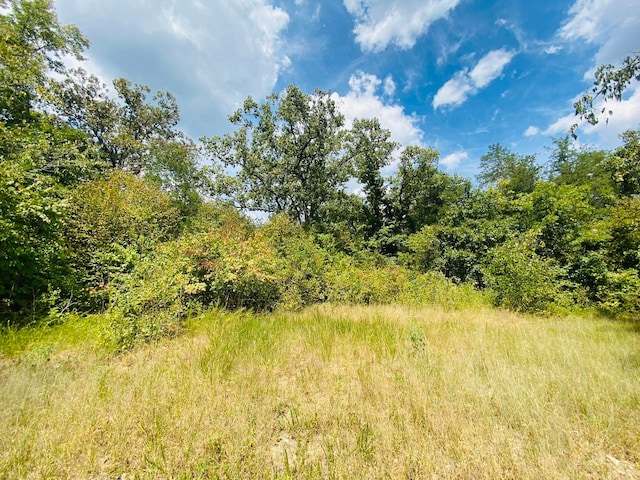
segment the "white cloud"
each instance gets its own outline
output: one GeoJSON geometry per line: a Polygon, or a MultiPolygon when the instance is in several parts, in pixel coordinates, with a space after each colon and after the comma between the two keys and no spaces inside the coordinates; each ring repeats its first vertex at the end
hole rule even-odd
{"type": "MultiPolygon", "coordinates": [[[[579,125],[578,135],[581,137],[585,136],[598,139],[600,145],[606,148],[611,148],[620,145],[619,134],[629,129],[640,129],[640,86],[631,87],[629,98],[621,102],[599,102],[594,106],[597,113],[604,108],[614,111],[608,122],[603,118],[594,126],[584,122],[579,125]]],[[[562,136],[567,134],[572,125],[578,123],[578,118],[572,113],[561,116],[546,128],[542,130],[536,127],[529,127],[525,133],[530,132],[532,136],[536,134],[548,136],[562,136]]]]}
{"type": "Polygon", "coordinates": [[[456,106],[460,105],[465,102],[473,88],[470,82],[466,71],[462,71],[457,73],[453,78],[448,81],[439,89],[434,98],[433,103],[434,109],[447,105],[456,106]]]}
{"type": "Polygon", "coordinates": [[[354,31],[357,42],[365,52],[380,52],[392,44],[404,49],[412,48],[420,36],[426,33],[432,23],[447,16],[460,2],[460,0],[344,0],[344,4],[348,12],[354,17],[355,25],[354,31]]]}
{"type": "Polygon", "coordinates": [[[499,49],[490,52],[479,60],[475,66],[470,72],[466,69],[458,72],[437,91],[432,104],[435,109],[445,106],[457,107],[466,101],[469,95],[476,94],[480,89],[484,88],[501,75],[505,67],[512,59],[515,55],[515,52],[503,49],[499,49]]]}
{"type": "Polygon", "coordinates": [[[485,87],[499,76],[500,76],[504,68],[511,60],[515,54],[513,51],[508,51],[504,49],[498,49],[490,52],[482,58],[469,74],[469,76],[475,88],[481,89],[485,87]]]}
{"type": "Polygon", "coordinates": [[[447,170],[452,170],[458,167],[460,163],[468,159],[470,157],[466,151],[458,151],[446,156],[440,160],[440,164],[444,165],[447,170]]]}
{"type": "Polygon", "coordinates": [[[600,65],[606,63],[619,64],[622,59],[633,51],[638,51],[638,31],[640,31],[640,3],[636,0],[576,0],[570,9],[568,18],[558,32],[559,37],[568,42],[580,42],[585,41],[600,47],[594,59],[594,65],[600,65]]]}
{"type": "Polygon", "coordinates": [[[385,78],[384,85],[384,94],[389,97],[393,96],[395,92],[396,88],[396,85],[391,75],[389,75],[385,78]]]}
{"type": "Polygon", "coordinates": [[[553,55],[558,53],[563,50],[563,47],[555,45],[550,45],[550,46],[544,49],[544,53],[548,54],[549,55],[553,55]]]}
{"type": "Polygon", "coordinates": [[[227,126],[226,117],[248,94],[260,99],[272,91],[282,70],[288,67],[290,61],[283,51],[283,34],[289,22],[288,13],[272,5],[270,0],[245,0],[241,2],[186,0],[179,3],[174,0],[57,0],[55,4],[62,22],[77,24],[93,43],[87,55],[109,79],[124,76],[135,82],[148,84],[154,89],[169,90],[177,96],[183,111],[183,118],[189,119],[188,131],[198,134],[211,134],[227,126]]]}
{"type": "Polygon", "coordinates": [[[525,136],[528,137],[539,135],[541,132],[541,130],[537,127],[533,126],[529,126],[524,133],[525,136]]]}
{"type": "MultiPolygon", "coordinates": [[[[638,31],[640,31],[640,3],[636,0],[576,0],[568,12],[568,17],[556,34],[557,39],[564,42],[563,46],[553,46],[546,50],[547,53],[555,53],[561,48],[571,48],[572,44],[591,44],[598,49],[592,65],[585,73],[585,80],[592,85],[595,66],[611,63],[618,66],[624,57],[638,50],[638,31]]],[[[599,145],[605,148],[612,148],[620,144],[618,135],[628,129],[640,128],[640,86],[636,83],[629,87],[622,102],[608,102],[598,101],[593,110],[599,112],[604,108],[615,112],[608,122],[604,116],[596,126],[580,121],[571,108],[569,113],[558,113],[557,119],[544,129],[532,126],[525,131],[525,135],[563,136],[567,134],[572,125],[579,123],[578,134],[581,140],[585,138],[593,141],[597,139],[599,145]]],[[[572,103],[583,95],[578,95],[570,102],[572,103]]]]}
{"type": "Polygon", "coordinates": [[[376,76],[357,71],[349,79],[350,90],[346,95],[342,96],[336,93],[331,95],[345,117],[348,128],[356,118],[378,118],[382,127],[387,129],[391,132],[393,140],[404,146],[422,144],[423,133],[419,127],[419,118],[406,114],[402,106],[392,103],[381,96],[378,91],[383,82],[376,76]]]}

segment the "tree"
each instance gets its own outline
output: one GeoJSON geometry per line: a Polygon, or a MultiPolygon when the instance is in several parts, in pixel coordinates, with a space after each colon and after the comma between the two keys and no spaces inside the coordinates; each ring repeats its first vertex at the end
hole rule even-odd
{"type": "Polygon", "coordinates": [[[64,75],[66,71],[61,58],[71,54],[80,60],[88,42],[75,26],[60,25],[50,0],[13,0],[0,2],[0,161],[0,311],[35,311],[34,307],[43,294],[67,288],[69,275],[66,259],[69,252],[62,233],[66,210],[65,187],[76,181],[90,162],[90,156],[82,149],[82,136],[60,123],[56,117],[48,113],[47,93],[51,86],[53,74],[64,75]]]}
{"type": "Polygon", "coordinates": [[[81,69],[76,69],[66,79],[56,84],[56,88],[52,91],[51,100],[56,106],[59,114],[72,127],[83,131],[92,139],[104,158],[112,168],[127,169],[136,174],[141,173],[145,168],[154,142],[170,142],[181,138],[181,134],[175,128],[179,120],[179,108],[175,98],[170,92],[157,92],[149,99],[150,88],[143,85],[134,85],[128,80],[121,78],[112,81],[118,98],[112,98],[105,86],[94,76],[89,75],[81,69]]]}
{"type": "Polygon", "coordinates": [[[623,146],[617,149],[605,160],[605,165],[611,176],[617,191],[620,195],[625,196],[636,195],[640,193],[640,130],[628,130],[621,134],[623,142],[623,146]]]}
{"type": "Polygon", "coordinates": [[[47,89],[51,80],[50,73],[64,74],[66,70],[61,60],[64,55],[72,55],[82,60],[82,53],[88,45],[88,41],[74,25],[60,25],[50,0],[1,0],[0,7],[8,10],[0,15],[0,122],[10,126],[31,121],[34,106],[41,100],[41,93],[47,89]]]}
{"type": "Polygon", "coordinates": [[[328,92],[317,91],[312,95],[305,94],[294,86],[289,86],[284,93],[269,96],[266,102],[259,105],[250,97],[245,100],[243,107],[229,117],[230,121],[239,128],[233,134],[207,139],[207,148],[214,160],[229,168],[238,169],[235,179],[229,181],[226,192],[240,208],[273,213],[285,212],[302,225],[309,227],[322,222],[324,206],[338,194],[349,176],[350,166],[343,161],[341,135],[344,120],[328,92]]]}
{"type": "Polygon", "coordinates": [[[383,227],[386,191],[385,193],[385,181],[381,173],[381,168],[390,164],[393,151],[397,148],[397,143],[390,140],[391,132],[381,127],[378,119],[356,119],[353,123],[353,128],[347,133],[347,157],[353,161],[355,177],[361,183],[365,198],[364,209],[364,222],[369,238],[383,227]]]}
{"type": "Polygon", "coordinates": [[[451,204],[458,198],[465,195],[470,187],[470,183],[460,178],[449,175],[437,169],[439,154],[435,149],[415,146],[410,146],[405,148],[401,154],[397,173],[392,180],[392,187],[391,191],[394,220],[398,229],[404,233],[409,234],[415,233],[425,225],[435,224],[447,205],[451,204]]]}
{"type": "MultiPolygon", "coordinates": [[[[633,54],[624,59],[621,67],[617,68],[611,64],[602,65],[596,70],[594,86],[591,90],[586,92],[578,101],[574,103],[575,114],[581,120],[585,120],[592,125],[596,125],[599,121],[598,115],[605,115],[607,122],[609,117],[613,115],[613,111],[604,106],[597,112],[594,103],[600,97],[605,103],[610,100],[622,101],[624,93],[628,86],[634,81],[640,81],[640,52],[633,52],[633,54]]],[[[570,133],[574,139],[577,138],[576,131],[578,125],[577,123],[571,126],[570,133]]]]}
{"type": "Polygon", "coordinates": [[[150,144],[149,154],[146,160],[145,177],[157,183],[163,190],[167,192],[178,206],[184,218],[196,214],[203,202],[203,197],[213,189],[211,176],[215,173],[212,167],[204,167],[200,166],[201,156],[201,148],[189,139],[185,139],[166,141],[158,140],[150,144]]]}
{"type": "Polygon", "coordinates": [[[489,152],[481,157],[480,168],[480,173],[477,178],[483,186],[491,185],[500,188],[507,192],[517,193],[527,193],[532,191],[539,175],[540,169],[535,163],[535,155],[520,156],[512,152],[507,148],[497,143],[489,146],[489,152]]]}

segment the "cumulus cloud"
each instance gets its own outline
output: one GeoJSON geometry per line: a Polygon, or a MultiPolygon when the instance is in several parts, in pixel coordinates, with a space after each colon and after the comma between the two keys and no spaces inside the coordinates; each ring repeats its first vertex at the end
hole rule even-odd
{"type": "Polygon", "coordinates": [[[355,21],[354,33],[356,41],[364,52],[380,52],[392,44],[404,49],[412,48],[419,37],[425,33],[434,22],[445,17],[459,4],[461,0],[344,0],[344,5],[355,21]]]}
{"type": "Polygon", "coordinates": [[[585,41],[600,47],[595,57],[595,65],[610,63],[618,64],[625,56],[638,49],[638,31],[640,31],[640,3],[636,0],[576,0],[568,13],[568,17],[558,32],[559,37],[568,42],[585,41]]]}
{"type": "Polygon", "coordinates": [[[466,151],[458,151],[446,156],[440,160],[440,164],[445,166],[446,170],[453,170],[459,166],[463,161],[468,160],[469,156],[466,151]]]}
{"type": "MultiPolygon", "coordinates": [[[[570,48],[573,43],[588,43],[598,48],[593,64],[585,73],[585,80],[590,84],[593,80],[593,73],[596,66],[610,63],[618,66],[624,57],[638,50],[637,33],[640,29],[640,3],[635,0],[576,0],[569,10],[567,18],[555,36],[570,48]]],[[[628,129],[636,129],[640,127],[640,84],[631,84],[626,93],[626,98],[621,102],[605,102],[601,100],[593,107],[597,113],[604,108],[615,112],[607,123],[603,118],[597,125],[592,126],[585,122],[580,125],[579,136],[595,139],[604,147],[610,148],[619,144],[619,134],[628,129]]],[[[541,135],[551,136],[566,135],[572,125],[579,123],[571,108],[570,113],[559,112],[557,118],[545,129],[532,126],[524,132],[526,136],[541,135]]],[[[571,103],[582,96],[578,95],[571,103]]]]}
{"type": "Polygon", "coordinates": [[[380,94],[384,92],[383,81],[376,76],[358,71],[351,76],[349,82],[350,90],[346,95],[342,96],[336,93],[331,95],[345,117],[348,128],[356,118],[378,118],[382,127],[387,129],[391,132],[393,140],[404,146],[422,144],[423,133],[419,126],[419,118],[406,114],[402,106],[393,103],[386,99],[380,94]],[[382,86],[383,91],[379,92],[382,86]]]}
{"type": "Polygon", "coordinates": [[[508,65],[515,55],[514,51],[503,49],[499,49],[490,52],[481,58],[471,71],[467,69],[458,72],[438,90],[433,101],[434,110],[440,107],[448,106],[455,107],[460,105],[466,101],[469,95],[476,94],[480,89],[484,88],[501,75],[506,65],[508,65]]]}
{"type": "Polygon", "coordinates": [[[271,92],[280,74],[291,63],[283,51],[283,34],[289,22],[289,15],[281,8],[271,5],[270,0],[245,0],[241,2],[188,0],[179,3],[174,0],[139,0],[135,1],[115,0],[56,0],[56,7],[62,21],[77,24],[93,43],[88,56],[104,75],[111,78],[125,76],[135,82],[148,84],[154,89],[170,90],[177,96],[182,109],[186,129],[192,134],[212,134],[226,127],[226,121],[221,121],[248,95],[260,98],[271,92]]]}
{"type": "Polygon", "coordinates": [[[539,135],[541,132],[541,130],[537,127],[533,126],[529,126],[524,133],[525,136],[528,137],[539,135]]]}

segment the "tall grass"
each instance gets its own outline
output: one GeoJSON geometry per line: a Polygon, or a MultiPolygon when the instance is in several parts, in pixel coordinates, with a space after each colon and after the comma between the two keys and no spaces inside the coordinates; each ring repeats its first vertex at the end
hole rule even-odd
{"type": "MultiPolygon", "coordinates": [[[[640,474],[640,334],[632,325],[593,318],[532,318],[488,309],[453,311],[440,308],[342,307],[323,305],[299,312],[257,316],[244,313],[213,312],[189,321],[186,335],[117,355],[78,346],[76,341],[49,341],[45,333],[35,344],[4,350],[0,376],[0,478],[12,478],[152,478],[633,478],[640,474]]],[[[48,332],[54,337],[69,326],[48,332]]]]}

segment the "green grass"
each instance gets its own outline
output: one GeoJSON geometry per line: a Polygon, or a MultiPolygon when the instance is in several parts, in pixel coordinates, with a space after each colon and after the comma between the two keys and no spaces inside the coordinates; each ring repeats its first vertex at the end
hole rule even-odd
{"type": "Polygon", "coordinates": [[[429,308],[319,306],[298,313],[257,316],[244,313],[213,312],[189,321],[185,335],[116,355],[107,350],[100,334],[106,326],[101,318],[75,319],[61,326],[31,331],[5,331],[0,339],[0,478],[118,478],[217,478],[639,478],[640,472],[640,334],[633,324],[594,318],[534,318],[488,309],[457,311],[429,308]]]}

